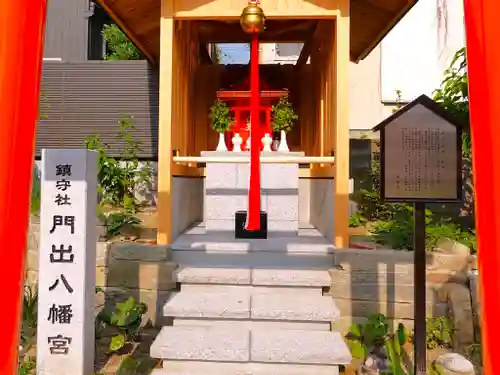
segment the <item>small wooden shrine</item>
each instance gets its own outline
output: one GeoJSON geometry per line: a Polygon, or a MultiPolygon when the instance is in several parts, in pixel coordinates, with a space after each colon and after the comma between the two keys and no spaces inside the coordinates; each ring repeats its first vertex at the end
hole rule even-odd
{"type": "MultiPolygon", "coordinates": [[[[247,151],[247,142],[250,132],[250,79],[248,77],[243,80],[233,85],[226,89],[217,90],[217,98],[227,103],[233,113],[234,121],[230,131],[225,134],[227,147],[232,148],[231,140],[234,134],[239,133],[242,138],[242,150],[247,151]]],[[[261,77],[259,78],[260,98],[259,124],[262,132],[262,137],[265,133],[272,135],[272,106],[278,102],[281,97],[289,95],[287,89],[276,90],[272,88],[270,84],[261,77]]]]}
{"type": "MultiPolygon", "coordinates": [[[[213,149],[216,135],[208,125],[207,112],[215,96],[226,101],[239,113],[234,127],[241,131],[245,127],[250,103],[249,81],[235,80],[230,83],[243,81],[242,86],[219,92],[221,83],[220,66],[214,63],[207,48],[208,44],[235,43],[253,43],[254,39],[242,26],[241,17],[247,1],[207,0],[95,0],[159,71],[158,154],[158,243],[168,245],[174,241],[179,230],[178,207],[192,200],[186,193],[192,190],[175,188],[178,178],[203,179],[206,171],[203,163],[174,160],[181,157],[196,158],[202,151],[213,149]]],[[[332,190],[329,195],[334,202],[329,209],[322,210],[333,217],[326,220],[318,218],[338,249],[349,248],[349,134],[349,77],[350,63],[359,61],[365,58],[417,0],[376,0],[351,0],[266,0],[261,6],[266,18],[265,29],[259,34],[258,43],[303,43],[303,48],[287,82],[299,119],[293,133],[294,149],[319,158],[335,156],[335,164],[311,163],[300,168],[300,178],[315,184],[318,179],[331,179],[332,190]]],[[[269,112],[273,102],[279,98],[279,93],[268,93],[263,81],[257,95],[260,103],[256,107],[264,118],[263,131],[270,130],[269,112]]],[[[252,138],[257,147],[251,147],[255,152],[260,141],[252,138]]],[[[275,77],[270,75],[266,80],[271,84],[275,77]]],[[[245,77],[253,77],[252,72],[250,68],[245,77]]],[[[286,86],[270,84],[278,89],[286,86]]],[[[264,64],[257,69],[264,71],[264,64]]],[[[248,136],[242,131],[241,137],[248,136]]]]}

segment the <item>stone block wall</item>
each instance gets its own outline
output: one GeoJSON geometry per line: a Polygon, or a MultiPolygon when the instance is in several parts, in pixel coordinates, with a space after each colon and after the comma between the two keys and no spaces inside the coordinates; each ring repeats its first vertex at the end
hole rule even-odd
{"type": "MultiPolygon", "coordinates": [[[[414,290],[413,271],[413,253],[399,250],[365,250],[350,249],[337,251],[335,266],[331,270],[332,284],[327,293],[333,297],[341,311],[342,318],[335,323],[334,329],[346,333],[352,323],[362,321],[372,313],[383,313],[397,322],[402,322],[409,328],[413,327],[414,290]]],[[[175,287],[171,277],[175,266],[170,260],[168,247],[127,242],[113,243],[99,242],[97,248],[96,271],[96,285],[106,290],[106,296],[96,293],[96,310],[105,303],[114,303],[119,300],[132,296],[148,305],[148,316],[155,324],[164,324],[161,310],[170,293],[175,287]]],[[[473,312],[469,276],[471,258],[466,254],[451,254],[435,252],[428,254],[427,275],[427,300],[429,316],[449,316],[461,330],[458,339],[463,347],[472,340],[474,335],[473,312]]],[[[28,243],[27,281],[32,284],[36,283],[38,264],[38,247],[39,225],[35,217],[30,224],[28,243]]]]}
{"type": "MultiPolygon", "coordinates": [[[[102,288],[106,293],[96,293],[95,303],[96,313],[106,304],[113,304],[132,296],[138,301],[143,302],[149,307],[146,316],[154,323],[160,325],[164,323],[162,309],[169,295],[169,291],[175,288],[175,284],[172,280],[172,275],[175,265],[169,261],[169,252],[168,247],[130,242],[118,242],[114,243],[98,242],[96,256],[96,287],[102,288]]],[[[32,218],[30,225],[30,230],[28,236],[27,263],[26,268],[26,279],[29,284],[33,285],[37,283],[38,269],[38,252],[39,224],[37,218],[32,218]]]]}
{"type": "MultiPolygon", "coordinates": [[[[414,291],[413,252],[397,250],[358,250],[351,249],[338,252],[336,265],[330,272],[332,276],[332,284],[328,293],[335,299],[343,317],[334,324],[334,328],[345,334],[353,322],[360,322],[370,315],[376,313],[382,313],[394,320],[394,328],[401,321],[406,327],[413,328],[414,310],[414,291]]],[[[427,255],[427,316],[448,316],[460,330],[456,333],[457,347],[467,348],[474,340],[473,312],[468,272],[472,258],[466,254],[454,254],[434,252],[427,255]]]]}

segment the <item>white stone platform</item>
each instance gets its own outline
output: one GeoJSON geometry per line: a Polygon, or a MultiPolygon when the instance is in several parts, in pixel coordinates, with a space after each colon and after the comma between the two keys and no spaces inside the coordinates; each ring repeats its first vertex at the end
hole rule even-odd
{"type": "MultiPolygon", "coordinates": [[[[248,211],[249,163],[207,163],[205,171],[204,203],[205,207],[204,218],[207,230],[221,230],[234,231],[234,216],[236,211],[248,211]]],[[[263,156],[276,158],[276,163],[261,164],[261,209],[267,212],[268,218],[268,230],[272,232],[279,232],[283,235],[297,235],[299,218],[298,164],[280,164],[279,159],[286,156],[305,157],[303,152],[277,153],[262,152],[263,156]]],[[[202,152],[201,157],[237,157],[248,158],[250,152],[202,152]]]]}
{"type": "Polygon", "coordinates": [[[280,233],[270,232],[268,240],[258,239],[235,239],[232,231],[207,231],[203,223],[190,229],[180,236],[171,246],[171,252],[172,260],[181,265],[223,268],[285,269],[329,269],[334,263],[335,259],[334,248],[315,228],[299,228],[297,236],[287,236],[280,233]]]}
{"type": "Polygon", "coordinates": [[[332,323],[340,319],[340,312],[333,298],[323,295],[323,289],[331,284],[329,269],[334,263],[334,248],[314,228],[301,228],[295,237],[272,233],[268,240],[236,239],[230,231],[208,231],[202,223],[182,234],[171,247],[173,260],[179,265],[174,274],[174,281],[180,284],[179,292],[172,293],[163,310],[164,315],[173,318],[173,326],[163,327],[151,348],[151,357],[163,359],[163,367],[152,374],[160,375],[338,375],[338,366],[350,363],[351,356],[341,334],[330,330],[332,323]]]}
{"type": "Polygon", "coordinates": [[[311,228],[301,228],[297,230],[297,236],[292,237],[284,235],[279,232],[270,232],[268,239],[235,239],[233,231],[216,230],[208,230],[206,224],[202,223],[186,231],[170,246],[173,251],[192,250],[210,252],[234,252],[238,253],[251,252],[282,252],[304,254],[334,254],[334,246],[325,239],[318,230],[311,228]]]}

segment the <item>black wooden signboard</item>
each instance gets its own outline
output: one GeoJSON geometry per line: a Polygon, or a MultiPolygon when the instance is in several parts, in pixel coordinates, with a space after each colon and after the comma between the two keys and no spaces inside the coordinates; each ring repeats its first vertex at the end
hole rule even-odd
{"type": "Polygon", "coordinates": [[[404,107],[377,126],[373,131],[380,131],[381,161],[381,198],[387,201],[399,202],[456,202],[461,200],[462,193],[461,154],[461,126],[449,113],[431,99],[424,95],[404,107]]]}
{"type": "Polygon", "coordinates": [[[425,203],[459,202],[462,198],[462,175],[461,142],[462,126],[451,114],[427,96],[422,95],[389,117],[372,130],[380,132],[380,171],[381,200],[392,202],[405,202],[414,204],[414,258],[415,284],[414,288],[415,298],[415,364],[414,375],[425,375],[427,363],[426,356],[426,262],[425,239],[425,203]]]}

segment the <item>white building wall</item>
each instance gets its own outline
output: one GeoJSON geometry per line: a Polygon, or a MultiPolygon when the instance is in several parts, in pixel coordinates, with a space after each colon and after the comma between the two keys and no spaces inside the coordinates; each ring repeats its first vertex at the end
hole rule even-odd
{"type": "Polygon", "coordinates": [[[433,91],[440,85],[444,71],[449,65],[456,51],[465,45],[463,2],[455,0],[420,0],[386,37],[381,44],[381,93],[383,102],[393,102],[396,96],[394,91],[401,90],[404,101],[410,101],[422,94],[432,95],[433,91]]]}
{"type": "MultiPolygon", "coordinates": [[[[465,45],[463,2],[455,0],[420,0],[385,38],[380,45],[371,52],[369,56],[357,64],[352,63],[350,67],[350,128],[353,134],[365,133],[391,114],[397,97],[396,90],[401,90],[403,102],[408,102],[423,94],[432,95],[433,91],[439,87],[443,77],[443,72],[448,66],[456,51],[465,45]]],[[[288,63],[296,61],[298,56],[288,58],[286,62],[276,55],[274,43],[261,44],[261,63],[288,63]]]]}

